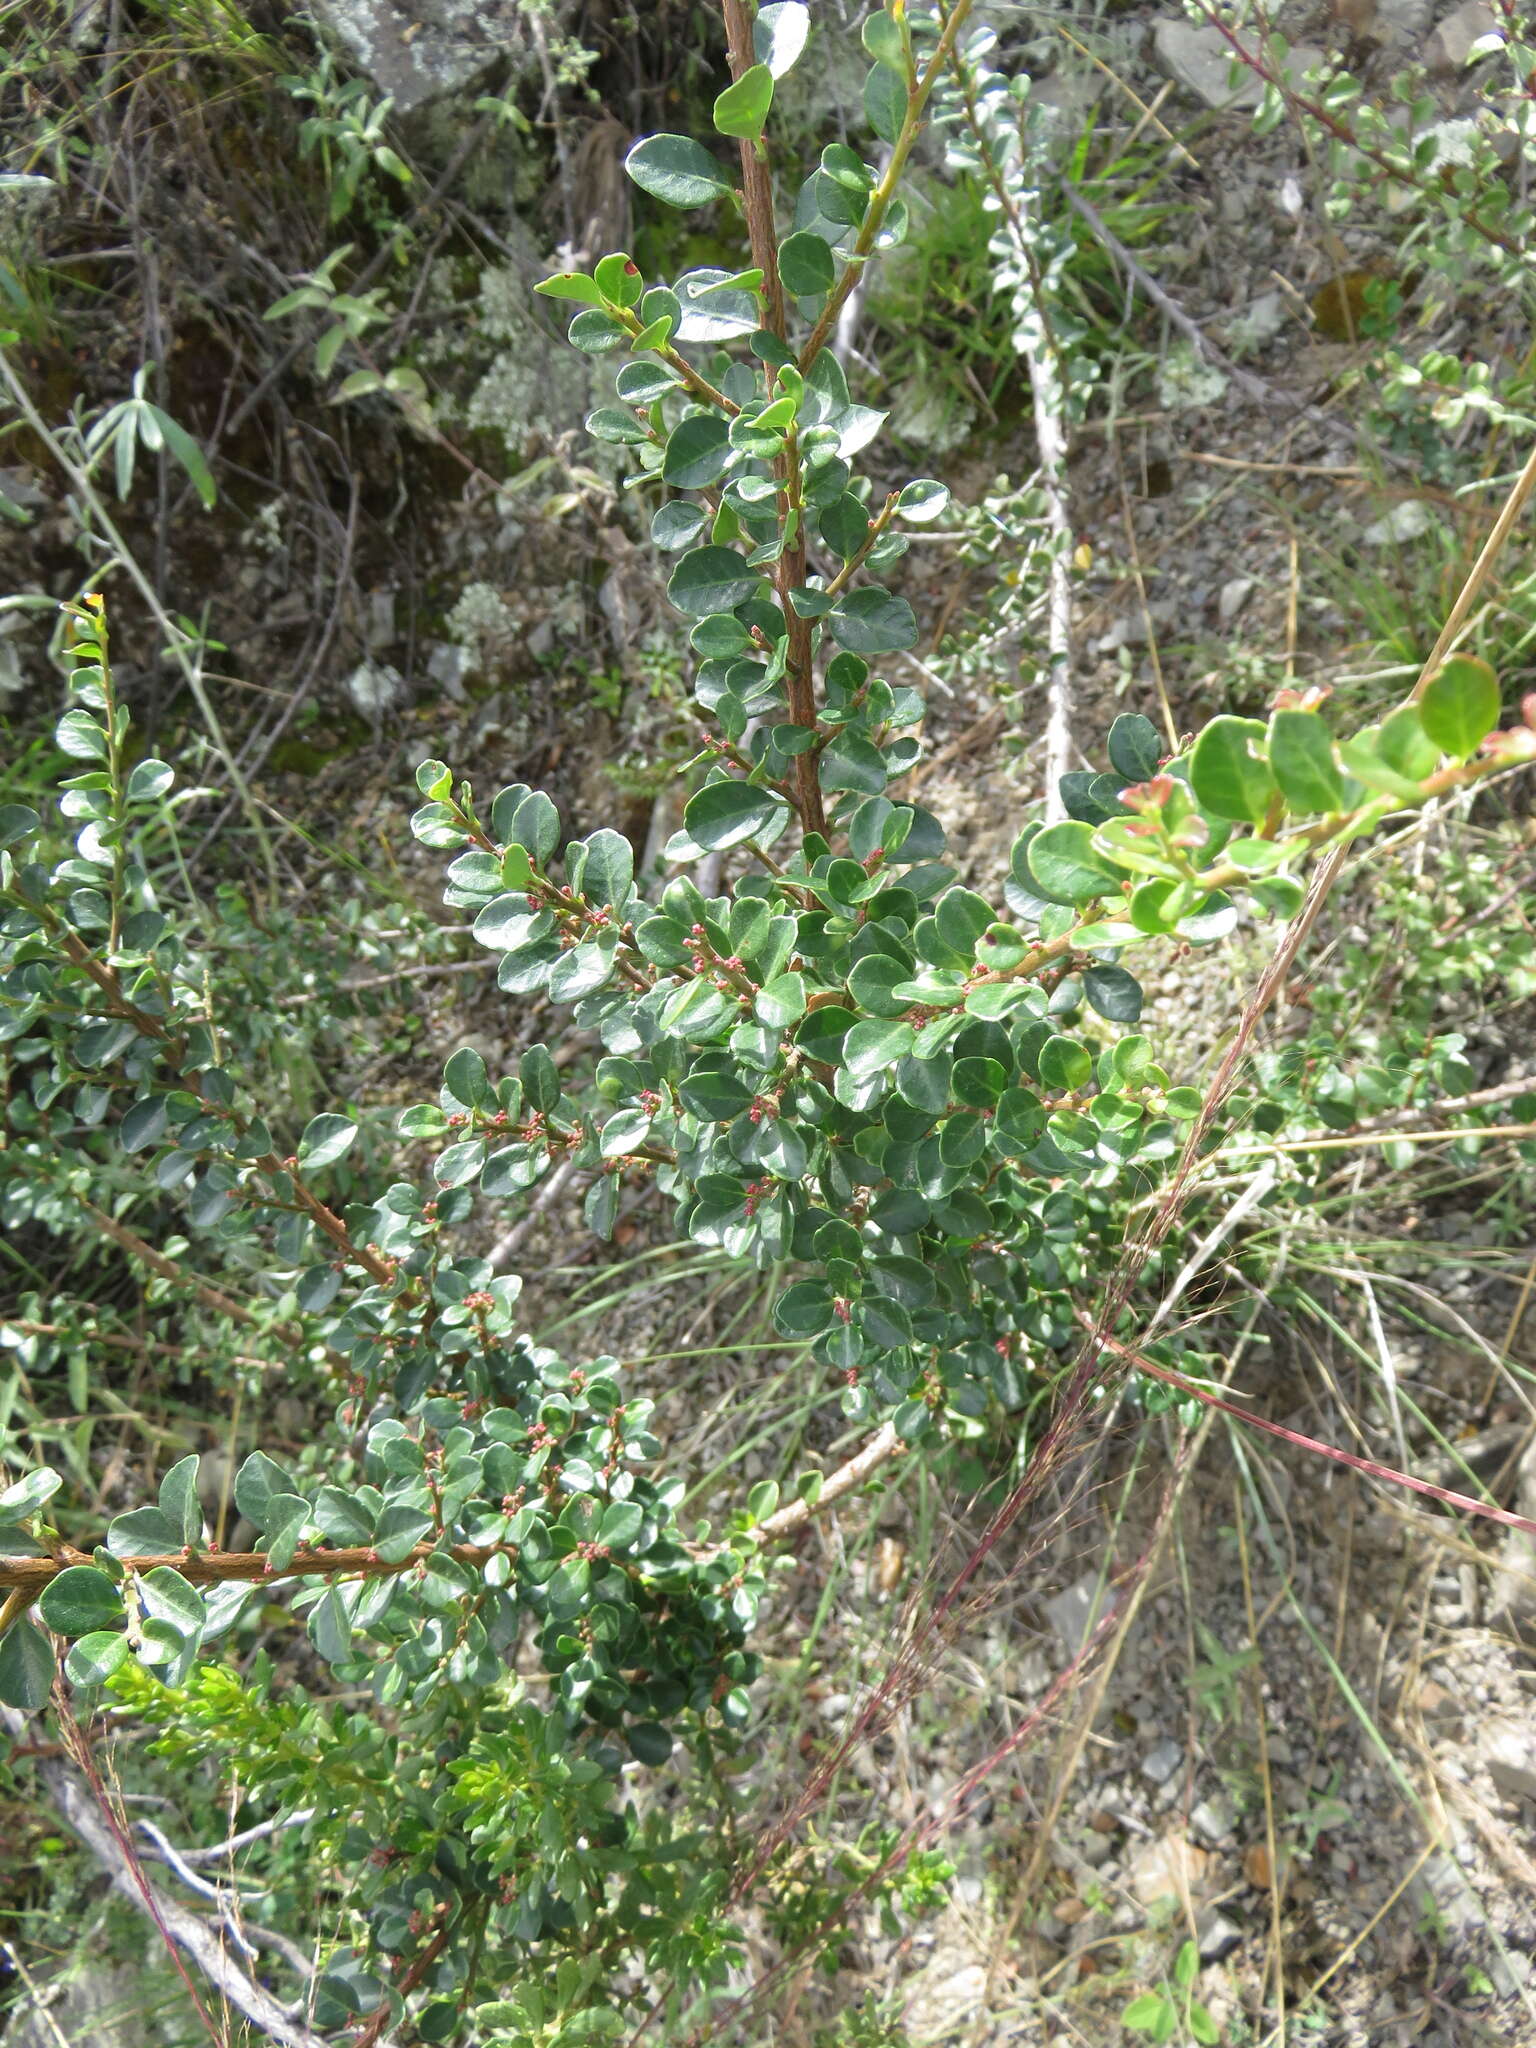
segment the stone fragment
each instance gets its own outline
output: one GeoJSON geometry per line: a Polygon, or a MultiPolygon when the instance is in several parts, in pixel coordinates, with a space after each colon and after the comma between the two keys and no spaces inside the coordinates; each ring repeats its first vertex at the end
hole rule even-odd
{"type": "Polygon", "coordinates": [[[1184,1755],[1182,1747],[1172,1740],[1166,1740],[1156,1745],[1143,1759],[1140,1767],[1143,1776],[1155,1785],[1161,1786],[1168,1782],[1179,1767],[1184,1755]]]}
{"type": "Polygon", "coordinates": [[[1459,73],[1467,63],[1468,55],[1478,41],[1494,32],[1498,24],[1491,0],[1464,0],[1462,4],[1441,19],[1424,45],[1424,62],[1430,71],[1444,75],[1459,73]]]}
{"type": "Polygon", "coordinates": [[[1240,576],[1228,580],[1223,584],[1218,597],[1218,615],[1222,624],[1231,624],[1246,606],[1256,587],[1256,578],[1240,576]]]}
{"type": "Polygon", "coordinates": [[[1201,1961],[1208,1964],[1220,1961],[1239,1945],[1242,1939],[1242,1931],[1238,1926],[1213,1907],[1208,1907],[1197,1916],[1196,1927],[1199,1954],[1201,1961]]]}
{"type": "MultiPolygon", "coordinates": [[[[1416,41],[1426,33],[1433,15],[1433,0],[1370,0],[1368,11],[1362,10],[1366,18],[1352,24],[1364,39],[1385,47],[1397,48],[1416,41]]],[[[1342,19],[1347,19],[1344,0],[1336,0],[1336,11],[1342,19]]]]}
{"type": "Polygon", "coordinates": [[[1387,513],[1364,528],[1360,536],[1362,544],[1373,547],[1384,547],[1398,544],[1420,537],[1436,524],[1436,513],[1426,500],[1404,499],[1392,507],[1387,513]]]}
{"type": "Polygon", "coordinates": [[[1114,1606],[1114,1597],[1104,1584],[1098,1571],[1089,1571],[1073,1584],[1044,1603],[1046,1613],[1069,1655],[1075,1658],[1091,1631],[1114,1606]]]}
{"type": "MultiPolygon", "coordinates": [[[[1505,1533],[1499,1566],[1489,1589],[1489,1618],[1524,1627],[1536,1622],[1536,1539],[1528,1531],[1511,1528],[1505,1533]]],[[[1514,1506],[1517,1513],[1536,1521],[1536,1436],[1519,1459],[1514,1506]]]]}
{"type": "Polygon", "coordinates": [[[1483,1725],[1479,1740],[1483,1761],[1496,1786],[1507,1794],[1536,1800],[1536,1727],[1531,1721],[1510,1716],[1495,1719],[1483,1725]]]}
{"type": "Polygon", "coordinates": [[[536,7],[525,0],[314,0],[316,21],[343,45],[352,62],[404,113],[467,86],[492,66],[511,57],[517,72],[536,64],[537,47],[530,23],[537,14],[549,39],[557,40],[574,10],[570,0],[540,0],[536,7]]]}
{"type": "Polygon", "coordinates": [[[1162,1899],[1197,1894],[1203,1887],[1211,1861],[1209,1854],[1180,1835],[1172,1834],[1146,1846],[1131,1863],[1128,1874],[1130,1890],[1141,1905],[1150,1906],[1162,1899]]]}
{"type": "Polygon", "coordinates": [[[1195,1834],[1208,1845],[1214,1847],[1228,1840],[1233,1833],[1235,1821],[1230,1801],[1223,1792],[1197,1803],[1190,1813],[1190,1825],[1195,1834]]]}
{"type": "Polygon", "coordinates": [[[1452,1936],[1468,1933],[1483,1920],[1483,1912],[1479,1901],[1454,1857],[1443,1851],[1436,1851],[1426,1863],[1419,1880],[1426,1900],[1452,1936]]]}

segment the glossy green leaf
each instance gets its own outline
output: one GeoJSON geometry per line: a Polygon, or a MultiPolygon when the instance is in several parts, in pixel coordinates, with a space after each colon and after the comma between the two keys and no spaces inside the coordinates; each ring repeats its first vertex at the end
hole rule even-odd
{"type": "Polygon", "coordinates": [[[1077,905],[1121,888],[1122,873],[1094,848],[1092,829],[1086,823],[1070,820],[1046,827],[1030,841],[1027,852],[1028,872],[1039,894],[1052,903],[1077,905]]]}
{"type": "Polygon", "coordinates": [[[823,237],[810,231],[802,231],[790,235],[780,247],[778,254],[780,277],[785,290],[796,297],[816,297],[830,291],[835,280],[836,266],[831,249],[823,237]]]}
{"type": "Polygon", "coordinates": [[[22,1712],[35,1712],[47,1705],[55,1673],[54,1653],[46,1637],[33,1623],[22,1617],[0,1639],[0,1702],[22,1712]]]}
{"type": "Polygon", "coordinates": [[[803,52],[810,29],[810,11],[804,0],[770,0],[759,8],[753,22],[754,57],[777,79],[789,71],[803,52]]]}
{"type": "Polygon", "coordinates": [[[129,801],[154,801],[168,793],[175,781],[174,771],[165,762],[151,758],[136,763],[128,778],[125,793],[129,801]]]}
{"type": "Polygon", "coordinates": [[[1157,773],[1165,748],[1161,735],[1151,720],[1140,714],[1122,714],[1115,719],[1109,730],[1107,748],[1112,769],[1126,786],[1144,782],[1157,773]]]}
{"type": "Polygon", "coordinates": [[[634,1722],[625,1729],[625,1738],[636,1760],[649,1767],[658,1768],[669,1761],[674,1747],[673,1738],[662,1724],[654,1722],[634,1722]]]}
{"type": "Polygon", "coordinates": [[[301,1168],[312,1171],[331,1165],[345,1155],[356,1141],[359,1128],[355,1121],[339,1114],[327,1112],[314,1116],[306,1127],[299,1144],[297,1156],[301,1168]]]}
{"type": "Polygon", "coordinates": [[[854,1078],[866,1078],[890,1067],[911,1051],[916,1034],[913,1025],[903,1020],[876,1018],[855,1025],[843,1041],[842,1059],[854,1078]]]}
{"type": "Polygon", "coordinates": [[[827,625],[840,646],[859,654],[874,654],[904,650],[915,645],[918,635],[916,619],[907,600],[877,586],[866,586],[841,597],[827,616],[827,625]]]}
{"type": "Polygon", "coordinates": [[[179,1528],[181,1544],[192,1547],[199,1541],[202,1531],[202,1511],[197,1489],[199,1458],[193,1453],[179,1461],[164,1475],[159,1490],[159,1508],[164,1515],[179,1528]]]}
{"type": "Polygon", "coordinates": [[[662,505],[652,517],[650,536],[652,545],[664,552],[674,552],[692,546],[710,522],[707,507],[693,505],[683,500],[675,500],[662,505]]]}
{"type": "Polygon", "coordinates": [[[1263,822],[1278,791],[1263,751],[1267,736],[1265,726],[1257,720],[1223,715],[1212,720],[1201,733],[1190,756],[1190,780],[1201,807],[1220,818],[1255,824],[1263,822]]]}
{"type": "Polygon", "coordinates": [[[1271,716],[1268,739],[1268,752],[1272,772],[1290,808],[1301,815],[1337,811],[1343,803],[1343,778],[1336,763],[1332,738],[1323,719],[1316,712],[1284,707],[1271,716]]]}
{"type": "Polygon", "coordinates": [[[775,74],[766,63],[758,62],[751,66],[716,98],[713,110],[713,124],[721,135],[754,142],[760,137],[773,99],[775,74]]]}
{"type": "Polygon", "coordinates": [[[179,1519],[173,1520],[157,1507],[145,1507],[117,1516],[108,1526],[106,1546],[114,1557],[166,1556],[178,1553],[184,1546],[183,1528],[179,1519]]]}
{"type": "Polygon", "coordinates": [[[727,421],[715,413],[699,413],[688,416],[673,431],[668,442],[662,470],[663,481],[682,489],[702,489],[719,481],[732,457],[727,421]]]}
{"type": "Polygon", "coordinates": [[[578,272],[568,271],[552,275],[534,286],[536,293],[555,299],[573,300],[591,306],[602,305],[603,294],[593,278],[578,272]]]}
{"type": "Polygon", "coordinates": [[[631,180],[650,195],[675,208],[688,209],[705,205],[734,188],[732,179],[712,154],[691,138],[660,133],[640,140],[626,155],[624,167],[631,180]]]}
{"type": "Polygon", "coordinates": [[[1049,1089],[1075,1092],[1084,1088],[1092,1078],[1093,1064],[1089,1050],[1080,1043],[1061,1035],[1055,1035],[1046,1040],[1038,1056],[1039,1074],[1042,1085],[1049,1089]]]}
{"type": "Polygon", "coordinates": [[[727,780],[706,785],[689,800],[684,811],[684,829],[698,845],[716,852],[762,835],[782,817],[788,808],[776,792],[745,782],[727,780]]]}
{"type": "Polygon", "coordinates": [[[44,1466],[27,1473],[0,1492],[0,1527],[16,1526],[26,1521],[52,1498],[62,1485],[62,1475],[51,1467],[44,1466]]]}
{"type": "Polygon", "coordinates": [[[1501,708],[1500,686],[1495,672],[1483,659],[1456,653],[1445,660],[1428,683],[1418,704],[1424,730],[1437,749],[1457,760],[1469,759],[1498,724],[1501,708]]]}
{"type": "Polygon", "coordinates": [[[131,1657],[131,1646],[125,1633],[118,1631],[98,1631],[86,1635],[72,1644],[65,1661],[65,1672],[70,1684],[81,1687],[104,1684],[131,1657]]]}
{"type": "Polygon", "coordinates": [[[67,1568],[46,1586],[38,1602],[41,1619],[56,1633],[73,1638],[122,1626],[124,1618],[123,1598],[118,1587],[105,1572],[93,1566],[80,1565],[67,1568]]]}
{"type": "Polygon", "coordinates": [[[894,145],[901,136],[910,105],[906,80],[887,66],[877,62],[867,74],[862,97],[866,117],[873,132],[886,144],[894,145]]]}
{"type": "Polygon", "coordinates": [[[1083,976],[1084,992],[1090,1005],[1100,1015],[1113,1022],[1131,1025],[1139,1020],[1143,1005],[1143,990],[1135,977],[1118,965],[1098,965],[1085,968],[1083,976]]]}
{"type": "Polygon", "coordinates": [[[668,583],[668,598],[677,609],[696,617],[734,609],[754,595],[760,580],[733,550],[715,545],[692,550],[683,556],[668,583]]]}
{"type": "Polygon", "coordinates": [[[932,479],[917,479],[907,483],[900,491],[897,502],[897,515],[908,522],[917,524],[930,523],[944,515],[950,504],[951,494],[948,486],[932,479]]]}

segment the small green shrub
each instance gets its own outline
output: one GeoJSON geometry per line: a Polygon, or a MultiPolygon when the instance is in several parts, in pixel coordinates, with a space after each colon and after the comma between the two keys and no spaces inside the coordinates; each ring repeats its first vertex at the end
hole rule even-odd
{"type": "Polygon", "coordinates": [[[1211,1118],[1143,1032],[1135,959],[1151,947],[1218,945],[1247,913],[1285,923],[1304,910],[1307,873],[1401,814],[1453,799],[1536,758],[1536,730],[1502,723],[1498,681],[1483,662],[1453,655],[1379,725],[1340,733],[1292,691],[1264,719],[1218,716],[1172,758],[1145,717],[1117,718],[1100,768],[1064,778],[1065,820],[1020,831],[1001,903],[958,882],[936,817],[900,795],[924,704],[881,666],[918,637],[911,605],[884,578],[948,493],[926,478],[876,496],[856,465],[883,421],[853,397],[827,339],[860,274],[907,226],[898,186],[926,107],[965,30],[964,0],[926,21],[893,4],[865,22],[867,120],[888,164],[830,143],[779,226],[765,136],[776,80],[801,53],[809,10],[725,3],[734,76],[715,104],[716,143],[650,134],[628,156],[635,185],[670,208],[741,204],[751,264],[648,280],[623,251],[545,281],[579,349],[626,358],[589,431],[629,455],[688,635],[705,745],[660,885],[612,829],[570,839],[549,796],[519,784],[482,799],[443,762],[422,764],[414,826],[514,1003],[540,997],[601,1046],[588,1084],[536,1044],[500,1075],[470,1046],[448,1059],[439,1093],[394,1118],[411,1166],[371,1176],[368,1112],[329,1101],[291,1130],[261,1078],[268,1049],[209,1000],[220,922],[156,887],[154,841],[176,780],[168,763],[133,756],[99,598],[68,607],[72,697],[56,738],[72,765],[55,820],[22,803],[0,809],[0,1032],[10,1079],[9,1164],[247,1341],[330,1384],[335,1427],[301,1456],[251,1452],[232,1481],[246,1548],[209,1537],[192,1455],[99,1532],[56,1464],[33,1459],[0,1494],[0,1696],[21,1712],[110,1700],[143,1719],[169,1756],[216,1761],[292,1827],[270,1852],[291,1911],[329,1929],[307,2023],[369,2043],[404,2013],[420,2038],[505,2047],[621,2038],[658,2013],[672,2031],[700,2023],[743,1955],[740,1906],[760,1877],[783,1939],[820,1954],[852,1897],[920,1910],[942,1872],[884,1840],[847,1851],[843,1885],[809,1882],[791,1855],[741,1856],[733,1769],[753,1731],[754,1625],[781,1538],[887,1455],[936,1460],[979,1416],[1017,1410],[1112,1299],[1128,1201],[1153,1195],[1211,1118]],[[871,1431],[865,1460],[788,1492],[764,1480],[715,1527],[683,1520],[684,1478],[666,1471],[642,1374],[607,1354],[572,1365],[518,1327],[519,1282],[483,1256],[485,1219],[567,1166],[585,1182],[585,1223],[606,1238],[626,1187],[655,1186],[677,1239],[775,1275],[775,1323],[820,1390],[871,1431]],[[115,1207],[134,1176],[180,1204],[174,1244],[126,1234],[115,1207]]]}

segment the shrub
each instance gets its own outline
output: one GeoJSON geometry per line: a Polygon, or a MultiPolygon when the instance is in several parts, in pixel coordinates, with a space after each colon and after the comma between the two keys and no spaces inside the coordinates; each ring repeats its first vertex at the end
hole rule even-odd
{"type": "MultiPolygon", "coordinates": [[[[779,230],[765,134],[777,78],[801,55],[808,9],[724,1],[734,74],[714,113],[739,162],[686,135],[647,135],[627,159],[640,190],[679,210],[740,198],[751,267],[648,281],[622,251],[540,287],[574,306],[573,345],[627,358],[589,431],[631,453],[690,644],[705,746],[663,884],[651,886],[616,831],[567,840],[551,799],[520,784],[482,801],[441,762],[421,766],[415,836],[447,857],[447,889],[515,1002],[540,995],[602,1046],[589,1085],[570,1081],[543,1044],[498,1076],[467,1046],[395,1128],[425,1164],[381,1186],[353,1173],[365,1120],[323,1107],[296,1138],[271,1126],[252,1037],[210,1005],[204,934],[155,887],[153,845],[175,785],[169,764],[133,757],[99,598],[68,606],[72,696],[56,740],[73,763],[55,821],[21,804],[0,810],[0,992],[12,1086],[10,1175],[33,1177],[267,1353],[303,1360],[335,1389],[334,1433],[302,1462],[252,1452],[233,1483],[249,1549],[209,1540],[192,1456],[97,1538],[52,1465],[33,1464],[0,1495],[0,1698],[32,1712],[63,1682],[86,1709],[107,1695],[144,1717],[175,1757],[216,1759],[284,1820],[278,1867],[343,1873],[345,1932],[310,1992],[309,2025],[371,2043],[408,2008],[419,2038],[504,2044],[617,2038],[656,2009],[680,2026],[739,1960],[742,1886],[720,1769],[752,1722],[753,1626],[779,1539],[890,1455],[929,1456],[982,1413],[1013,1408],[1087,1326],[1110,1338],[1124,1207],[1194,1157],[1215,1105],[1174,1080],[1140,1022],[1139,950],[1220,944],[1247,910],[1306,928],[1307,882],[1391,816],[1452,798],[1536,756],[1536,731],[1504,727],[1492,670],[1452,654],[1380,725],[1336,734],[1311,696],[1285,691],[1267,720],[1219,716],[1173,757],[1144,717],[1116,719],[1102,769],[1063,779],[1063,820],[1019,832],[1001,905],[958,882],[936,817],[900,794],[924,704],[880,666],[918,637],[911,605],[882,579],[947,493],[925,478],[877,496],[855,467],[882,420],[854,400],[827,339],[863,268],[905,231],[899,183],[935,83],[955,56],[966,6],[924,23],[894,5],[866,21],[866,112],[887,167],[829,144],[779,230]],[[718,1528],[686,1525],[639,1375],[608,1355],[571,1365],[518,1330],[519,1285],[482,1255],[484,1218],[565,1166],[584,1180],[587,1227],[607,1237],[624,1187],[654,1183],[678,1238],[791,1277],[772,1313],[869,1440],[847,1469],[785,1501],[765,1482],[718,1528]],[[178,1200],[203,1262],[196,1273],[116,1220],[124,1162],[178,1200]],[[315,1701],[260,1647],[285,1599],[346,1701],[315,1701]]],[[[804,1899],[797,1876],[779,1908],[813,1946],[835,1927],[835,1898],[804,1899]]],[[[904,1894],[884,1843],[856,1880],[917,1905],[936,1874],[919,1862],[904,1894]]],[[[231,1964],[221,1982],[238,2004],[257,1988],[231,1964]]]]}

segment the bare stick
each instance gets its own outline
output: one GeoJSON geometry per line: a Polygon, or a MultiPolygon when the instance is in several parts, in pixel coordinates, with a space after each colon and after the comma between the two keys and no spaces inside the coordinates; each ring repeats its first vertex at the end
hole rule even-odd
{"type": "Polygon", "coordinates": [[[827,1477],[815,1502],[797,1498],[759,1524],[757,1533],[763,1540],[776,1541],[790,1534],[858,1486],[880,1465],[905,1448],[893,1425],[888,1423],[881,1427],[861,1450],[827,1477]]]}
{"type": "MultiPolygon", "coordinates": [[[[63,1760],[38,1761],[34,1767],[67,1826],[107,1874],[114,1889],[185,1953],[222,1997],[280,2048],[325,2048],[323,2043],[241,1967],[227,1951],[220,1931],[164,1894],[134,1861],[102,1816],[76,1772],[63,1760]]],[[[9,1708],[0,1711],[13,1736],[26,1730],[24,1717],[9,1708]]]]}
{"type": "Polygon", "coordinates": [[[1071,571],[1074,540],[1065,489],[1069,449],[1066,431],[1067,381],[1061,352],[1052,326],[1049,297],[1035,253],[1034,222],[1027,220],[1019,192],[1002,171],[977,102],[975,75],[957,49],[951,51],[951,66],[985,176],[997,201],[1020,276],[1027,278],[1031,317],[1015,323],[1014,347],[1025,358],[1029,373],[1041,484],[1051,542],[1047,589],[1047,710],[1043,768],[1046,823],[1059,823],[1067,816],[1060,785],[1073,759],[1072,715],[1073,703],[1071,571]]]}

